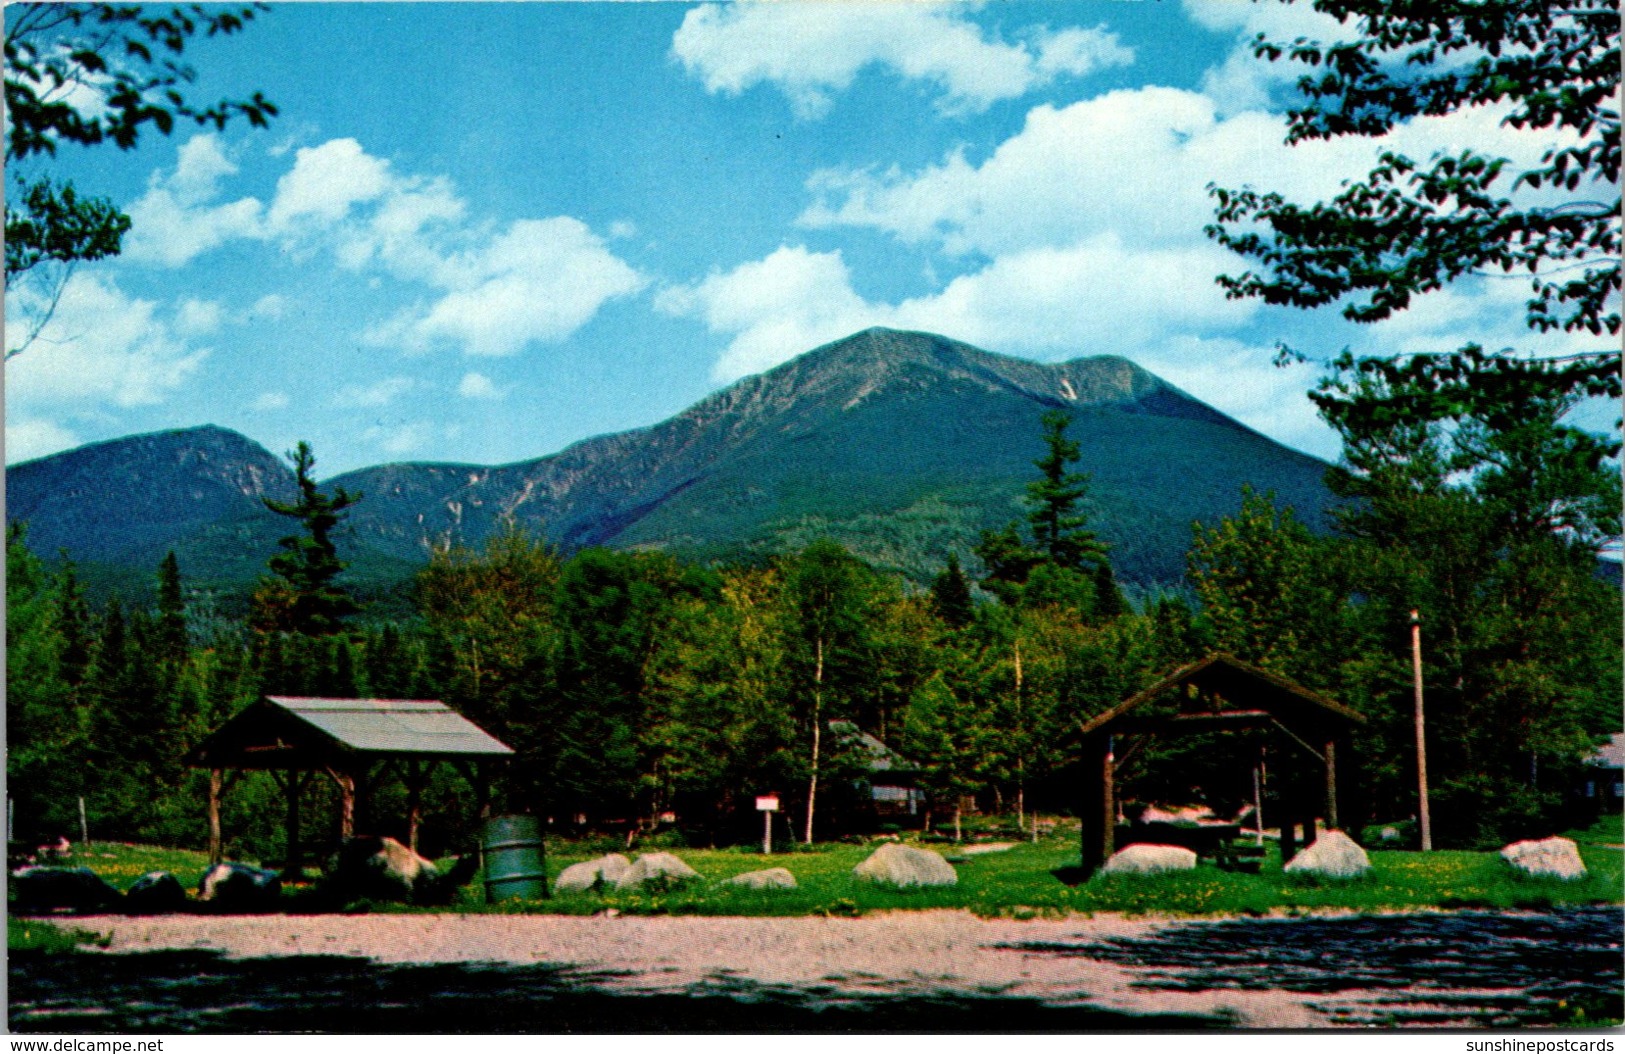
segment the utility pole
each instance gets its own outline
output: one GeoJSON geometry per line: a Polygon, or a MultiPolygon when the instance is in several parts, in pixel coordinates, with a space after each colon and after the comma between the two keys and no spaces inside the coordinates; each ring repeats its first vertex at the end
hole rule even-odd
{"type": "Polygon", "coordinates": [[[1424,706],[1419,610],[1413,609],[1410,613],[1414,684],[1414,717],[1417,752],[1417,769],[1419,796],[1420,847],[1422,852],[1432,851],[1431,829],[1429,811],[1426,757],[1424,706]]]}

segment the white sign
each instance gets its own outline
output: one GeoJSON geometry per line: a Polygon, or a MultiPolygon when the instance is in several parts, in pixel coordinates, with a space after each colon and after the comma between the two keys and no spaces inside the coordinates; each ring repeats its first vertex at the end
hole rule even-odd
{"type": "Polygon", "coordinates": [[[759,811],[770,812],[779,810],[779,798],[775,795],[769,795],[756,797],[756,809],[759,811]]]}

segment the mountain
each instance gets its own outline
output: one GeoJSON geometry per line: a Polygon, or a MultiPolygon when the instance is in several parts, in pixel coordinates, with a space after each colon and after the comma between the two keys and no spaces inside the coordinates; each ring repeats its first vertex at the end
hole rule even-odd
{"type": "MultiPolygon", "coordinates": [[[[429,545],[453,541],[476,545],[508,519],[572,549],[590,545],[665,549],[699,559],[750,556],[833,536],[874,562],[924,580],[937,571],[951,548],[966,555],[981,530],[1023,517],[1022,495],[1041,449],[1038,416],[1051,407],[1071,411],[1083,470],[1091,474],[1092,521],[1107,541],[1120,579],[1145,585],[1178,581],[1193,520],[1212,521],[1238,507],[1243,484],[1271,491],[1316,526],[1332,500],[1321,483],[1326,464],[1272,441],[1119,356],[1093,356],[1051,365],[1000,356],[936,335],[871,329],[807,353],[775,369],[743,380],[652,427],[582,441],[554,455],[504,466],[408,463],[361,469],[325,482],[367,495],[348,519],[345,555],[385,578],[421,562],[429,545]]],[[[256,573],[286,525],[262,511],[259,496],[284,494],[292,478],[265,450],[232,432],[210,428],[115,440],[20,465],[8,471],[9,518],[30,520],[30,540],[41,553],[63,545],[79,559],[154,566],[164,544],[177,546],[188,574],[230,577],[195,565],[197,558],[235,564],[250,554],[256,573]]]]}

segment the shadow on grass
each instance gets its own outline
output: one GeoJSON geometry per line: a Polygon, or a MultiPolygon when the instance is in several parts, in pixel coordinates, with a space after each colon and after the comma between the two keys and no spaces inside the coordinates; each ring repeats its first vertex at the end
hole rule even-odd
{"type": "Polygon", "coordinates": [[[603,988],[613,977],[551,966],[476,964],[384,965],[352,957],[308,956],[231,960],[211,952],[171,951],[115,955],[12,953],[10,964],[10,1029],[22,1033],[193,1033],[318,1032],[360,1034],[887,1032],[968,1033],[1127,1031],[1177,1031],[1226,1027],[1227,1020],[1185,1015],[1135,1015],[1078,1006],[1059,1007],[1028,999],[914,994],[838,995],[832,987],[796,988],[762,985],[738,978],[714,979],[692,994],[620,994],[603,988]]]}

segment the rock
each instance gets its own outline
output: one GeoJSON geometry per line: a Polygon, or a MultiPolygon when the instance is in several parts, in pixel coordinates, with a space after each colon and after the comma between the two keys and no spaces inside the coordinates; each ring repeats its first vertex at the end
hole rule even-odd
{"type": "Polygon", "coordinates": [[[1197,855],[1194,851],[1178,846],[1144,843],[1135,843],[1127,846],[1113,854],[1101,870],[1105,874],[1151,875],[1172,872],[1193,870],[1197,863],[1197,855]]]}
{"type": "Polygon", "coordinates": [[[184,911],[189,900],[181,883],[173,874],[163,871],[153,871],[143,875],[133,882],[125,894],[125,911],[132,914],[164,914],[184,911]]]}
{"type": "Polygon", "coordinates": [[[41,866],[24,868],[11,873],[11,883],[16,895],[15,911],[19,914],[34,914],[60,910],[79,912],[103,911],[119,906],[123,900],[119,891],[89,869],[81,867],[71,868],[41,866]]]}
{"type": "Polygon", "coordinates": [[[614,881],[617,889],[635,889],[649,883],[672,885],[701,878],[700,874],[679,858],[670,853],[659,852],[642,855],[614,881]]]}
{"type": "Polygon", "coordinates": [[[853,869],[854,875],[868,881],[904,887],[921,886],[948,886],[957,884],[957,874],[952,866],[937,853],[916,847],[895,843],[888,843],[881,846],[869,857],[853,869]]]}
{"type": "Polygon", "coordinates": [[[797,882],[794,876],[786,867],[777,867],[743,873],[727,880],[724,884],[742,886],[753,889],[773,889],[796,888],[797,882]]]}
{"type": "Polygon", "coordinates": [[[377,836],[358,836],[345,841],[325,885],[330,892],[345,900],[362,898],[381,901],[408,901],[420,903],[441,893],[442,878],[436,865],[393,838],[377,836]]]}
{"type": "Polygon", "coordinates": [[[255,912],[272,910],[276,908],[281,889],[281,878],[274,872],[235,862],[217,864],[205,874],[200,882],[198,899],[223,912],[255,912]]]}
{"type": "Polygon", "coordinates": [[[992,842],[965,846],[960,851],[960,855],[971,856],[1009,851],[1015,847],[1016,843],[1012,842],[992,842]]]}
{"type": "Polygon", "coordinates": [[[1299,852],[1283,869],[1287,873],[1337,879],[1346,879],[1358,877],[1370,871],[1371,865],[1366,852],[1345,833],[1336,829],[1320,833],[1314,843],[1299,852]]]}
{"type": "Polygon", "coordinates": [[[620,876],[631,867],[631,861],[622,854],[610,854],[590,861],[586,861],[568,866],[559,875],[554,885],[555,890],[563,892],[588,890],[600,885],[613,885],[620,876]]]}
{"type": "Polygon", "coordinates": [[[1392,826],[1384,826],[1379,832],[1378,838],[1384,842],[1396,842],[1400,840],[1401,834],[1397,828],[1392,826]]]}
{"type": "Polygon", "coordinates": [[[1500,852],[1500,856],[1517,870],[1530,877],[1574,880],[1586,877],[1587,870],[1574,842],[1559,836],[1540,840],[1524,840],[1507,845],[1500,852]]]}

